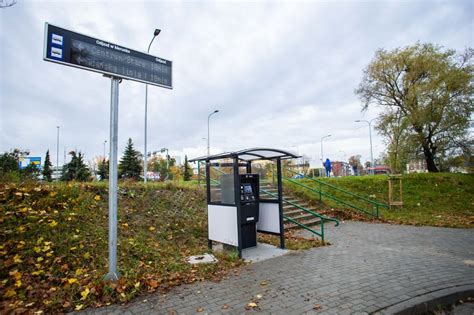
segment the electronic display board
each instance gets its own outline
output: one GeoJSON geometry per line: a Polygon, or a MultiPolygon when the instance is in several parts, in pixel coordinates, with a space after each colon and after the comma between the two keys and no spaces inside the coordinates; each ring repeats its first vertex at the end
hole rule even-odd
{"type": "Polygon", "coordinates": [[[134,50],[102,40],[87,36],[45,23],[45,39],[43,60],[49,61],[122,78],[172,89],[172,61],[167,60],[134,50]]]}

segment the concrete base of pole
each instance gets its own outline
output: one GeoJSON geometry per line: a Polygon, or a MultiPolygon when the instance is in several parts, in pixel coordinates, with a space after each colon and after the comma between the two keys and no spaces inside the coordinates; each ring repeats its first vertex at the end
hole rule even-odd
{"type": "Polygon", "coordinates": [[[110,281],[114,282],[119,280],[118,279],[120,278],[120,273],[116,272],[110,272],[106,274],[103,279],[106,281],[110,281]]]}

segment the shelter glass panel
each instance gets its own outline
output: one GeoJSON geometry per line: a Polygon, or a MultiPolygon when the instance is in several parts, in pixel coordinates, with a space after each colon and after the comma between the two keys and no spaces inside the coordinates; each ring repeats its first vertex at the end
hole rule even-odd
{"type": "Polygon", "coordinates": [[[214,162],[210,166],[211,184],[211,203],[228,204],[235,204],[235,200],[234,177],[233,170],[232,166],[225,163],[214,162]],[[225,166],[221,165],[225,164],[225,166]]]}

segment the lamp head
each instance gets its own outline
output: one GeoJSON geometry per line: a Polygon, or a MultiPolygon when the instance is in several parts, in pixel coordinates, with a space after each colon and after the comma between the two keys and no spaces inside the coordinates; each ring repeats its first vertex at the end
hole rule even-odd
{"type": "Polygon", "coordinates": [[[161,31],[160,29],[155,29],[154,34],[155,37],[159,35],[161,31]]]}
{"type": "Polygon", "coordinates": [[[219,111],[220,110],[215,110],[214,113],[218,113],[219,111]]]}
{"type": "Polygon", "coordinates": [[[355,122],[361,122],[361,120],[355,120],[355,122]]]}

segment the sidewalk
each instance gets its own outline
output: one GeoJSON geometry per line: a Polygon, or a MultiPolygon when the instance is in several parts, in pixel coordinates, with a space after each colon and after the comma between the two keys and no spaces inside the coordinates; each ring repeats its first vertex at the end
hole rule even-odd
{"type": "MultiPolygon", "coordinates": [[[[165,296],[157,294],[143,298],[124,306],[116,305],[105,308],[85,310],[86,314],[202,314],[230,313],[234,314],[259,312],[276,314],[301,313],[334,314],[362,314],[380,312],[389,307],[438,291],[468,285],[474,285],[474,230],[406,226],[352,222],[346,222],[337,227],[330,227],[328,235],[331,246],[294,253],[245,266],[239,275],[218,283],[204,282],[175,288],[165,296]],[[247,311],[246,306],[252,301],[258,306],[247,311]]],[[[307,237],[310,233],[303,232],[307,237]]]]}

